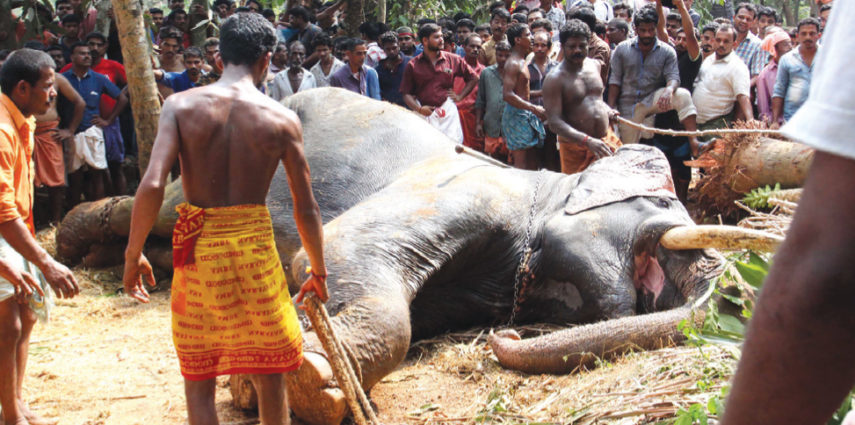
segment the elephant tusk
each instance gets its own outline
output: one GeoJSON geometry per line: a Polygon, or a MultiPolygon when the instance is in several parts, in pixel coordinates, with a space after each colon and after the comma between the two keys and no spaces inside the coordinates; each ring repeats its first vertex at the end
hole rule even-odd
{"type": "Polygon", "coordinates": [[[779,236],[756,230],[740,228],[733,226],[709,225],[699,225],[697,226],[684,226],[672,228],[664,233],[660,238],[660,243],[662,247],[672,250],[684,250],[710,248],[733,250],[749,249],[757,251],[774,252],[785,238],[779,236]]]}

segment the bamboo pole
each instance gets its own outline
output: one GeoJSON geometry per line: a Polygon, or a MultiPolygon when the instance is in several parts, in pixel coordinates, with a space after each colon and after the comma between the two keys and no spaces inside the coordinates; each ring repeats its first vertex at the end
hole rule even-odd
{"type": "Polygon", "coordinates": [[[127,76],[138,147],[138,165],[142,176],[145,172],[151,155],[152,147],[156,136],[161,109],[150,57],[151,53],[143,16],[144,11],[139,1],[135,0],[112,0],[127,76]]]}

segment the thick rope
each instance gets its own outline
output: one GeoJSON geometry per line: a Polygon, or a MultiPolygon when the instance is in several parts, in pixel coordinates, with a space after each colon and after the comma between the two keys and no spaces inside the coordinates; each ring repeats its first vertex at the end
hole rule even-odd
{"type": "Polygon", "coordinates": [[[649,127],[639,123],[634,122],[625,118],[618,116],[617,120],[621,123],[633,128],[647,132],[676,137],[700,137],[716,135],[737,134],[768,134],[782,138],[784,137],[780,130],[766,129],[715,129],[699,131],[681,131],[649,127]]]}
{"type": "Polygon", "coordinates": [[[329,357],[334,376],[344,392],[355,421],[357,425],[379,425],[379,421],[364,392],[358,378],[346,356],[344,346],[335,334],[324,304],[313,294],[308,294],[303,302],[308,306],[307,313],[318,338],[329,357]]]}

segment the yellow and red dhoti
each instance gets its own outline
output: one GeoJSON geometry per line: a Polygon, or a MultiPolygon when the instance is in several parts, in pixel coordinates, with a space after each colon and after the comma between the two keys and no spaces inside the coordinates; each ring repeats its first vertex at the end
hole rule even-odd
{"type": "Polygon", "coordinates": [[[190,380],[205,380],[221,375],[241,373],[252,374],[270,374],[295,370],[302,363],[302,335],[275,244],[270,216],[265,205],[245,205],[204,209],[183,203],[176,208],[179,214],[173,235],[174,275],[172,289],[172,322],[173,338],[183,376],[190,380]]]}

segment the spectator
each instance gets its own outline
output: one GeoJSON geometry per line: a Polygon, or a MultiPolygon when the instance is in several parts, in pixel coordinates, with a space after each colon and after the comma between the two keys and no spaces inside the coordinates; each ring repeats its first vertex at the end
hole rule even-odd
{"type": "Polygon", "coordinates": [[[399,47],[402,53],[407,56],[413,57],[416,53],[415,39],[415,35],[410,27],[403,26],[398,28],[396,32],[398,37],[399,47]]]}
{"type": "Polygon", "coordinates": [[[263,6],[259,0],[247,0],[244,4],[244,6],[248,8],[250,12],[256,13],[260,14],[263,10],[263,6]]]}
{"type": "Polygon", "coordinates": [[[591,39],[588,44],[588,57],[599,61],[601,65],[600,69],[602,81],[608,81],[611,57],[611,50],[608,43],[599,38],[594,32],[597,20],[593,9],[589,6],[583,5],[572,10],[568,16],[568,19],[578,19],[587,24],[591,33],[591,39]]]}
{"type": "MultiPolygon", "coordinates": [[[[769,32],[763,42],[764,45],[769,44],[773,53],[770,61],[760,74],[757,83],[757,100],[759,115],[759,119],[765,121],[770,124],[773,123],[772,104],[772,97],[777,76],[778,68],[778,64],[781,58],[792,49],[792,43],[788,34],[782,30],[769,32]]],[[[779,117],[778,125],[782,124],[783,117],[779,117]]]]}
{"type": "Polygon", "coordinates": [[[179,30],[182,36],[182,46],[185,48],[190,47],[189,22],[187,12],[183,9],[175,9],[167,16],[165,26],[170,26],[179,30]]]}
{"type": "Polygon", "coordinates": [[[780,58],[772,100],[772,122],[776,123],[781,119],[788,122],[796,112],[807,99],[810,87],[814,60],[820,49],[818,43],[820,32],[821,22],[816,18],[805,18],[799,22],[797,27],[798,33],[798,48],[792,50],[780,58]]]}
{"type": "Polygon", "coordinates": [[[345,63],[332,54],[333,49],[333,45],[332,41],[328,35],[325,34],[316,38],[314,49],[317,52],[319,60],[309,71],[314,75],[317,87],[326,87],[330,86],[330,77],[341,68],[345,67],[345,63]]]}
{"type": "Polygon", "coordinates": [[[720,25],[714,22],[710,22],[703,27],[701,33],[701,50],[705,59],[714,53],[716,49],[715,35],[720,25]]]}
{"type": "Polygon", "coordinates": [[[378,75],[381,99],[401,106],[406,107],[403,97],[400,90],[403,74],[407,64],[412,58],[403,54],[400,50],[398,40],[398,35],[394,32],[389,31],[380,36],[380,42],[386,56],[375,68],[378,75]]]}
{"type": "Polygon", "coordinates": [[[296,93],[317,87],[314,76],[311,72],[301,67],[305,59],[306,51],[305,47],[298,41],[293,41],[288,49],[288,69],[283,72],[279,72],[275,77],[270,87],[269,96],[275,100],[280,101],[296,93]]]}
{"type": "Polygon", "coordinates": [[[21,386],[24,379],[31,332],[37,319],[47,321],[50,295],[49,284],[60,298],[70,298],[78,294],[79,289],[71,271],[53,259],[36,241],[33,223],[33,169],[31,136],[34,124],[33,115],[47,112],[52,98],[56,96],[53,85],[54,63],[46,53],[29,49],[21,49],[8,59],[0,71],[0,137],[0,184],[3,188],[0,204],[0,244],[3,255],[0,267],[0,327],[0,383],[0,403],[3,421],[8,424],[48,423],[30,411],[24,402],[21,386]]]}
{"type": "Polygon", "coordinates": [[[172,27],[163,27],[161,30],[159,47],[160,49],[159,60],[161,68],[167,72],[181,72],[185,70],[182,58],[180,54],[182,39],[179,31],[172,27]]]}
{"type": "Polygon", "coordinates": [[[683,28],[682,23],[681,24],[682,19],[679,13],[672,11],[667,15],[665,22],[665,29],[668,36],[672,45],[674,40],[677,36],[677,31],[683,28]]]}
{"type": "Polygon", "coordinates": [[[435,24],[425,24],[419,30],[418,36],[424,47],[424,52],[414,58],[405,67],[401,89],[405,102],[409,108],[424,116],[431,124],[457,143],[463,143],[463,134],[456,103],[467,96],[477,85],[478,77],[461,57],[442,51],[444,43],[441,28],[435,24]],[[449,94],[453,88],[454,77],[461,77],[467,82],[462,91],[451,96],[449,94]]]}
{"type": "Polygon", "coordinates": [[[170,10],[174,11],[175,10],[181,9],[185,9],[185,1],[183,0],[169,0],[168,2],[168,6],[170,10]]]}
{"type": "Polygon", "coordinates": [[[758,36],[761,40],[765,38],[767,34],[767,28],[777,25],[777,13],[774,8],[760,5],[758,8],[757,14],[758,16],[758,36]]]}
{"type": "Polygon", "coordinates": [[[70,69],[62,74],[83,99],[86,105],[82,121],[75,131],[74,144],[74,156],[68,169],[70,202],[72,206],[79,203],[84,184],[84,173],[88,180],[88,200],[96,200],[104,197],[104,181],[106,176],[103,170],[108,168],[106,152],[101,151],[105,143],[105,134],[102,128],[111,126],[127,105],[128,100],[125,94],[105,76],[91,70],[92,58],[89,45],[79,42],[72,49],[72,60],[70,69]],[[101,112],[101,97],[104,93],[117,101],[109,115],[103,118],[101,112]]]}
{"type": "Polygon", "coordinates": [[[66,65],[65,59],[63,53],[63,47],[57,44],[48,47],[46,51],[51,57],[56,65],[55,71],[58,72],[66,65]]]}
{"type": "Polygon", "coordinates": [[[495,45],[499,42],[508,40],[505,34],[507,28],[511,21],[511,15],[506,9],[500,8],[496,8],[491,13],[490,25],[491,35],[490,39],[482,44],[480,62],[486,66],[494,65],[496,61],[495,56],[495,45]]]}
{"type": "Polygon", "coordinates": [[[456,54],[455,36],[453,31],[449,30],[443,30],[442,32],[444,44],[443,42],[443,51],[456,54]]]}
{"type": "Polygon", "coordinates": [[[527,14],[522,12],[516,12],[511,15],[511,23],[518,23],[525,24],[527,21],[527,14]]]}
{"type": "Polygon", "coordinates": [[[530,27],[533,22],[540,19],[544,19],[544,13],[542,9],[538,8],[536,8],[528,12],[526,21],[525,23],[530,27]]]}
{"type": "Polygon", "coordinates": [[[182,72],[166,72],[159,70],[154,70],[155,78],[160,84],[172,90],[169,94],[185,91],[196,86],[202,74],[203,53],[197,47],[190,47],[184,51],[184,64],[185,70],[182,72]]]}
{"type": "Polygon", "coordinates": [[[609,44],[611,49],[613,49],[619,44],[628,38],[629,34],[629,24],[621,18],[614,18],[607,23],[607,41],[609,44]]]}
{"type": "MultiPolygon", "coordinates": [[[[750,100],[750,78],[747,66],[732,53],[736,35],[733,27],[726,24],[719,27],[716,33],[716,47],[715,55],[704,60],[697,80],[693,98],[697,111],[697,122],[701,129],[723,128],[728,126],[735,103],[738,103],[742,116],[746,119],[752,119],[753,115],[750,100]]],[[[697,155],[697,147],[693,145],[693,154],[697,155]]]]}
{"type": "MultiPolygon", "coordinates": [[[[651,125],[654,119],[653,114],[675,109],[685,129],[689,131],[696,131],[696,113],[689,91],[679,86],[680,79],[676,53],[673,48],[656,37],[658,18],[655,6],[649,5],[636,12],[634,19],[636,36],[621,43],[613,52],[609,80],[608,103],[611,108],[617,108],[624,117],[631,117],[631,121],[640,122],[651,125]],[[644,56],[644,62],[638,61],[644,56]]],[[[625,144],[637,143],[639,136],[638,131],[622,123],[619,128],[621,141],[625,144]]]]}
{"type": "Polygon", "coordinates": [[[484,152],[494,158],[507,162],[508,153],[507,146],[502,136],[501,129],[501,119],[505,104],[503,97],[503,83],[504,67],[511,52],[511,47],[509,43],[503,41],[496,44],[496,64],[485,68],[482,72],[479,79],[477,96],[474,107],[476,122],[476,136],[484,137],[484,152]]]}
{"type": "MultiPolygon", "coordinates": [[[[551,42],[555,39],[553,35],[554,34],[552,22],[546,19],[539,19],[530,24],[530,30],[535,36],[539,33],[543,33],[550,42],[550,49],[548,52],[548,58],[554,61],[558,61],[561,56],[561,50],[557,43],[551,42]]],[[[530,61],[533,58],[534,52],[526,59],[530,61]]]]}
{"type": "Polygon", "coordinates": [[[82,37],[78,36],[80,32],[81,18],[74,14],[68,14],[62,18],[60,26],[64,32],[64,34],[59,41],[59,45],[62,46],[64,54],[64,60],[66,63],[70,63],[71,47],[80,42],[82,37]]]}
{"type": "Polygon", "coordinates": [[[61,22],[64,17],[68,15],[73,13],[73,7],[71,4],[70,0],[57,0],[55,3],[55,7],[57,23],[61,22]]]}
{"type": "Polygon", "coordinates": [[[345,48],[346,50],[347,64],[336,72],[330,78],[330,85],[333,87],[339,87],[377,100],[381,100],[378,77],[375,70],[365,65],[365,61],[367,54],[367,49],[365,41],[360,39],[350,39],[347,43],[345,48]]]}
{"type": "Polygon", "coordinates": [[[215,65],[216,59],[219,53],[219,39],[215,37],[210,37],[205,40],[202,46],[203,52],[205,56],[205,65],[202,69],[206,72],[210,72],[214,69],[215,65]]]}
{"type": "MultiPolygon", "coordinates": [[[[528,62],[528,71],[530,75],[529,87],[531,103],[544,107],[544,97],[543,88],[546,77],[559,63],[553,59],[552,53],[558,43],[553,43],[550,33],[545,31],[536,31],[533,36],[531,58],[528,62]]],[[[556,144],[556,135],[547,128],[541,158],[544,168],[560,172],[560,163],[559,154],[556,144]]],[[[537,22],[543,22],[551,25],[551,21],[541,20],[537,22]]]]}
{"type": "MultiPolygon", "coordinates": [[[[456,105],[459,112],[460,120],[463,133],[463,144],[468,147],[483,152],[484,148],[484,143],[483,136],[479,137],[476,131],[476,121],[474,107],[477,96],[477,85],[469,94],[456,102],[456,105]]],[[[465,56],[464,61],[479,78],[482,72],[485,67],[478,60],[482,44],[481,38],[476,34],[470,34],[468,38],[463,42],[465,51],[465,56]]],[[[454,77],[453,87],[454,93],[461,93],[466,85],[465,79],[461,77],[454,77]]]]}
{"type": "Polygon", "coordinates": [[[310,23],[311,17],[311,12],[302,6],[295,6],[287,11],[288,16],[291,29],[297,31],[286,41],[291,42],[297,40],[301,42],[304,46],[309,46],[307,49],[307,57],[302,66],[305,68],[309,68],[317,62],[318,58],[313,49],[314,39],[323,33],[320,27],[310,23]]]}
{"type": "MultiPolygon", "coordinates": [[[[464,18],[456,22],[456,38],[458,45],[455,51],[459,56],[464,58],[468,55],[465,50],[466,41],[474,31],[475,27],[475,23],[470,19],[464,18]]],[[[481,47],[479,45],[479,53],[481,47]]]]}
{"type": "Polygon", "coordinates": [[[832,6],[831,3],[827,3],[820,6],[818,15],[821,23],[821,28],[819,32],[824,33],[827,22],[830,15],[832,6]]]}
{"type": "Polygon", "coordinates": [[[606,0],[580,0],[568,1],[568,19],[572,19],[569,16],[573,14],[575,10],[580,7],[590,7],[593,9],[596,19],[604,22],[608,22],[615,17],[615,12],[610,2],[606,0]]]}
{"type": "MultiPolygon", "coordinates": [[[[549,20],[552,24],[553,29],[556,31],[563,27],[566,21],[566,13],[559,7],[554,7],[553,0],[540,0],[540,7],[543,11],[545,19],[549,20]]],[[[558,41],[554,36],[553,41],[558,41]]]]}
{"type": "Polygon", "coordinates": [[[264,8],[261,13],[264,18],[269,21],[272,25],[276,25],[276,14],[273,10],[269,8],[264,8]]]}
{"type": "Polygon", "coordinates": [[[149,16],[151,17],[152,23],[155,27],[158,31],[164,24],[164,11],[159,8],[150,8],[149,11],[149,16]]]}
{"type": "Polygon", "coordinates": [[[288,67],[289,61],[289,52],[287,43],[279,41],[276,46],[271,58],[268,75],[273,75],[274,76],[288,67]]]}
{"type": "MultiPolygon", "coordinates": [[[[486,24],[482,24],[476,25],[475,29],[475,33],[477,33],[482,40],[489,40],[491,37],[491,32],[490,25],[491,24],[487,23],[486,24]]],[[[483,49],[483,44],[482,47],[483,49]]]]}
{"type": "Polygon", "coordinates": [[[756,78],[765,66],[768,58],[768,54],[760,48],[761,40],[750,31],[752,23],[757,19],[756,7],[750,3],[740,3],[736,9],[736,13],[733,18],[733,25],[737,33],[736,47],[734,51],[748,67],[752,80],[751,82],[752,88],[756,82],[756,78]]]}
{"type": "Polygon", "coordinates": [[[235,3],[229,0],[216,0],[213,6],[217,16],[216,17],[220,24],[233,13],[234,13],[235,3]]]}
{"type": "Polygon", "coordinates": [[[633,14],[633,8],[627,3],[622,2],[618,2],[613,7],[615,18],[623,19],[626,23],[632,22],[633,14]]]}
{"type": "Polygon", "coordinates": [[[97,11],[91,2],[85,2],[82,0],[70,0],[73,9],[72,13],[81,19],[77,38],[83,40],[85,35],[95,31],[97,16],[97,11]],[[85,5],[89,6],[87,10],[83,10],[85,5]]]}
{"type": "Polygon", "coordinates": [[[367,44],[367,56],[365,61],[365,65],[373,69],[380,61],[386,57],[385,53],[378,43],[380,35],[386,32],[387,28],[385,24],[377,22],[364,22],[359,27],[359,31],[363,40],[365,40],[367,44]]]}
{"type": "Polygon", "coordinates": [[[503,97],[506,102],[502,117],[502,132],[511,155],[514,167],[531,170],[535,170],[540,167],[539,148],[543,146],[546,131],[542,122],[546,120],[546,113],[544,107],[531,102],[529,88],[530,76],[526,63],[526,58],[532,49],[532,34],[526,24],[515,23],[508,27],[507,35],[512,48],[510,56],[505,65],[503,80],[503,97]]]}

